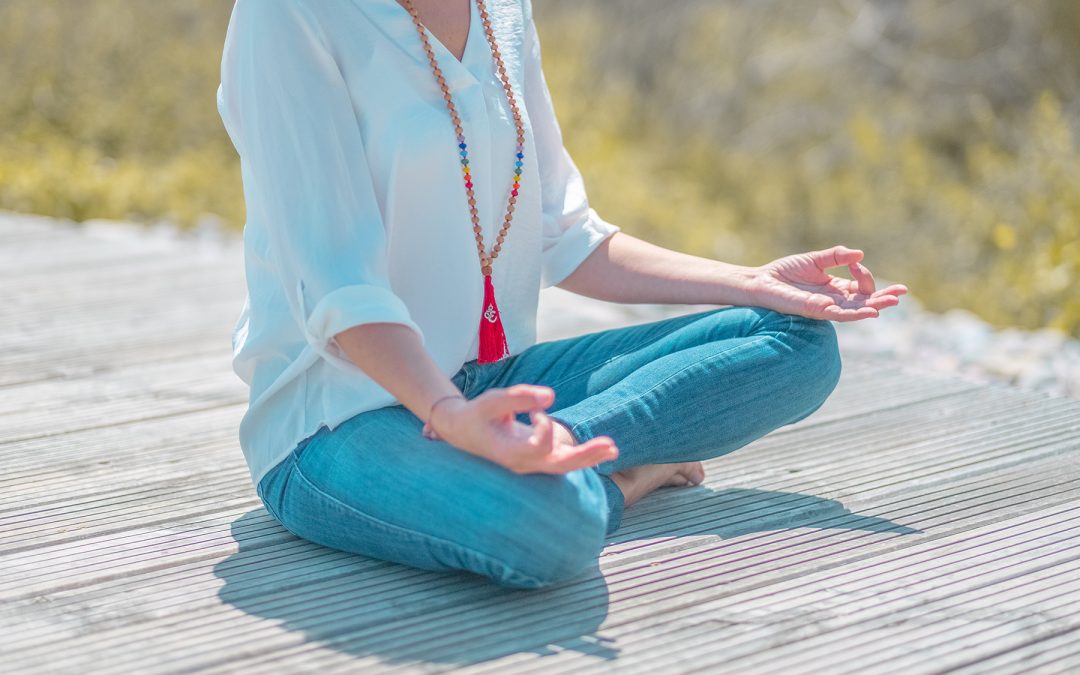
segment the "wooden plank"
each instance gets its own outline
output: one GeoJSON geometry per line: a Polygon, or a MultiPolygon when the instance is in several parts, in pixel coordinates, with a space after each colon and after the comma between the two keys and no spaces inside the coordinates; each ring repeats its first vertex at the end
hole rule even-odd
{"type": "Polygon", "coordinates": [[[191,269],[186,271],[190,278],[140,280],[138,275],[115,281],[115,285],[84,279],[83,285],[70,284],[49,291],[32,294],[10,289],[4,292],[5,308],[1,316],[10,330],[18,332],[13,337],[9,335],[5,340],[21,340],[20,335],[35,329],[56,327],[63,328],[64,322],[69,320],[77,325],[88,323],[97,324],[122,316],[153,314],[161,310],[164,303],[185,303],[190,311],[194,311],[208,301],[220,301],[224,295],[234,302],[242,302],[242,295],[235,294],[234,274],[211,273],[199,274],[200,269],[191,269]]]}
{"type": "MultiPolygon", "coordinates": [[[[608,644],[617,644],[634,656],[619,672],[646,672],[650,669],[669,668],[677,671],[762,672],[805,672],[801,667],[812,666],[807,672],[840,672],[840,661],[821,669],[822,658],[850,656],[853,637],[814,654],[802,651],[810,636],[825,635],[834,627],[846,627],[855,632],[877,621],[888,628],[899,606],[921,607],[936,593],[945,598],[966,580],[988,583],[997,577],[1008,582],[1023,568],[1039,572],[1054,555],[1074,566],[1077,553],[1068,543],[1080,527],[1080,512],[1067,506],[1058,513],[1039,513],[930,541],[808,575],[795,576],[774,584],[759,584],[744,590],[736,589],[713,600],[688,594],[681,612],[648,614],[642,621],[627,623],[612,614],[602,628],[608,644]],[[783,645],[789,645],[791,658],[774,664],[771,660],[783,645]],[[1012,550],[1002,551],[1003,539],[1017,546],[1012,550]],[[1023,545],[1017,537],[1029,537],[1023,545]]],[[[595,672],[603,669],[601,659],[591,661],[595,668],[585,668],[571,650],[563,656],[539,660],[546,672],[595,672]]],[[[849,664],[871,672],[878,663],[873,653],[849,664]]],[[[493,672],[496,664],[486,664],[467,672],[493,672]]],[[[533,667],[514,667],[514,672],[537,672],[533,667]]],[[[871,644],[874,648],[901,642],[896,640],[871,644]]],[[[590,651],[587,645],[575,644],[567,648],[590,651]]]]}
{"type": "MultiPolygon", "coordinates": [[[[217,407],[155,419],[151,425],[139,420],[96,428],[75,434],[47,436],[5,445],[5,471],[0,476],[0,514],[59,503],[77,496],[93,495],[103,491],[140,487],[149,476],[177,478],[245,467],[236,437],[236,428],[246,405],[236,404],[228,407],[217,407]]],[[[244,482],[236,486],[238,492],[245,492],[251,486],[244,482]]]]}
{"type": "MultiPolygon", "coordinates": [[[[776,667],[795,672],[854,672],[859,669],[899,672],[948,667],[951,659],[968,658],[978,649],[990,647],[1005,640],[1023,641],[1066,623],[1080,627],[1080,615],[1067,613],[1068,606],[1080,607],[1080,554],[1072,544],[1080,528],[1040,531],[1029,539],[1015,538],[983,549],[978,556],[969,555],[951,566],[948,558],[935,557],[916,581],[907,579],[901,600],[890,601],[885,593],[874,592],[862,602],[867,608],[860,608],[846,589],[836,591],[843,606],[812,613],[813,626],[787,615],[780,635],[736,647],[725,645],[723,654],[699,653],[692,666],[708,668],[712,663],[745,668],[745,672],[776,672],[776,667]],[[1029,621],[1040,610],[1057,621],[1029,621]],[[745,650],[751,654],[748,658],[738,658],[745,650]],[[924,663],[927,656],[936,663],[924,663]]],[[[1074,519],[1080,517],[1080,509],[1071,509],[1074,519]]]]}
{"type": "Polygon", "coordinates": [[[1080,626],[1058,629],[1048,636],[1037,638],[1021,645],[1009,645],[990,655],[985,655],[951,668],[947,672],[962,675],[1014,673],[1072,673],[1080,671],[1080,626]]]}
{"type": "Polygon", "coordinates": [[[168,363],[136,365],[102,373],[92,378],[41,381],[10,388],[0,388],[0,427],[4,430],[0,447],[19,440],[42,437],[138,420],[148,420],[181,413],[247,402],[247,390],[232,371],[229,355],[217,353],[210,356],[197,356],[168,363]]]}

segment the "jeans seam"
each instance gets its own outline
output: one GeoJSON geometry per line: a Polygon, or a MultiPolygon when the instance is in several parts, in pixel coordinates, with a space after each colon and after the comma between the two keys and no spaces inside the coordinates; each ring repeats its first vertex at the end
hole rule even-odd
{"type": "MultiPolygon", "coordinates": [[[[606,414],[620,407],[636,401],[682,372],[707,360],[711,360],[745,346],[754,344],[773,336],[769,335],[764,335],[756,339],[730,348],[704,359],[687,365],[655,384],[645,391],[638,394],[632,398],[620,401],[603,411],[578,422],[571,428],[571,432],[576,436],[578,427],[606,414]]],[[[788,313],[788,325],[783,332],[790,332],[794,317],[788,313]]]]}
{"type": "MultiPolygon", "coordinates": [[[[686,326],[675,324],[666,331],[648,342],[635,344],[631,347],[616,354],[598,364],[587,366],[575,373],[549,385],[553,389],[581,376],[588,374],[611,363],[616,360],[625,356],[633,351],[649,346],[670,335],[679,329],[686,326]]],[[[691,314],[686,314],[671,318],[679,318],[698,314],[704,315],[721,310],[725,308],[719,308],[691,314]]]]}
{"type": "Polygon", "coordinates": [[[258,497],[264,508],[268,513],[272,519],[280,523],[280,519],[273,509],[270,505],[266,496],[263,494],[261,481],[256,487],[256,492],[258,497]]]}
{"type": "Polygon", "coordinates": [[[472,374],[467,362],[462,367],[464,375],[461,391],[463,395],[467,396],[468,391],[472,382],[472,374]]]}
{"type": "Polygon", "coordinates": [[[433,542],[448,548],[464,551],[488,563],[492,563],[513,574],[526,579],[531,583],[543,585],[544,581],[523,573],[512,566],[485,553],[478,551],[460,543],[391,523],[361,511],[324,490],[302,472],[299,463],[294,463],[294,469],[298,475],[313,489],[325,498],[349,511],[360,518],[392,532],[399,533],[428,542],[433,542]]]}

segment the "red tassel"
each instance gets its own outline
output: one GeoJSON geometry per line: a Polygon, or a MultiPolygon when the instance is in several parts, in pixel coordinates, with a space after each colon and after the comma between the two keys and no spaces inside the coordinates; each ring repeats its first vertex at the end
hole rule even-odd
{"type": "Polygon", "coordinates": [[[507,343],[500,316],[495,300],[493,284],[491,275],[484,275],[485,283],[485,292],[483,306],[484,310],[481,317],[479,332],[479,346],[478,363],[490,363],[500,360],[509,354],[507,343]]]}

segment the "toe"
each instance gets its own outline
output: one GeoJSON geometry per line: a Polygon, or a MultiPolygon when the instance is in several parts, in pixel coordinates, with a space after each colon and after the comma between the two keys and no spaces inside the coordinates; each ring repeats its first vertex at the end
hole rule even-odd
{"type": "Polygon", "coordinates": [[[704,481],[705,474],[704,465],[700,462],[695,462],[685,474],[690,484],[695,485],[699,484],[704,481]]]}

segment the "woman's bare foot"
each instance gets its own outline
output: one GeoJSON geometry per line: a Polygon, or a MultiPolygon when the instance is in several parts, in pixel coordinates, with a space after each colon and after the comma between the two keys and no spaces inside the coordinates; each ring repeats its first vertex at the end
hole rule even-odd
{"type": "MultiPolygon", "coordinates": [[[[642,465],[611,473],[611,477],[624,495],[624,507],[630,505],[661,486],[687,486],[700,484],[704,478],[704,468],[701,462],[687,462],[685,463],[675,463],[642,465]]],[[[561,442],[571,445],[577,444],[575,438],[564,424],[553,419],[553,431],[561,442]]]]}
{"type": "Polygon", "coordinates": [[[704,468],[701,462],[678,463],[642,465],[611,473],[611,478],[624,494],[624,506],[629,506],[656,489],[665,486],[687,486],[701,484],[705,475],[704,468]]]}

